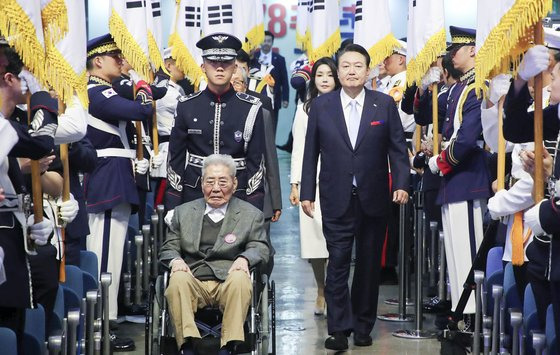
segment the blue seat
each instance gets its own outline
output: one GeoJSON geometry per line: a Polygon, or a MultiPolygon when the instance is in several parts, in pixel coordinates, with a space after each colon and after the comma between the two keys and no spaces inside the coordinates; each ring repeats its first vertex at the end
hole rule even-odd
{"type": "Polygon", "coordinates": [[[83,271],[75,265],[66,265],[65,269],[66,271],[66,281],[62,285],[71,289],[77,294],[80,299],[85,296],[83,278],[83,271]]]}
{"type": "Polygon", "coordinates": [[[8,328],[0,327],[0,342],[2,349],[2,354],[9,355],[17,355],[17,339],[16,335],[14,331],[8,328]]]}
{"type": "Polygon", "coordinates": [[[532,337],[531,335],[533,331],[539,330],[540,327],[539,322],[534,294],[532,288],[530,284],[528,284],[525,290],[523,304],[523,320],[525,340],[525,354],[528,355],[534,354],[534,350],[532,344],[532,337]]]}
{"type": "Polygon", "coordinates": [[[553,308],[552,304],[547,307],[546,322],[546,328],[545,332],[547,341],[548,353],[550,355],[558,355],[558,339],[556,339],[555,327],[554,320],[553,308]]]}
{"type": "Polygon", "coordinates": [[[83,278],[83,289],[86,294],[89,291],[98,289],[97,280],[91,275],[87,272],[83,272],[82,274],[83,278]]]}
{"type": "Polygon", "coordinates": [[[513,266],[511,263],[507,263],[504,270],[504,278],[503,282],[505,301],[505,309],[513,308],[522,309],[523,305],[519,296],[517,289],[513,270],[513,266]]]}
{"type": "Polygon", "coordinates": [[[59,284],[56,298],[50,323],[48,326],[47,333],[49,336],[54,334],[62,329],[62,321],[64,317],[65,313],[64,294],[63,286],[59,284]]]}
{"type": "Polygon", "coordinates": [[[84,250],[80,250],[80,269],[88,273],[93,276],[97,283],[98,277],[98,262],[97,255],[90,251],[84,250]]]}
{"type": "Polygon", "coordinates": [[[503,271],[503,264],[502,260],[504,251],[503,252],[503,247],[494,247],[489,250],[487,257],[486,268],[485,275],[488,277],[493,274],[497,271],[503,271]]]}
{"type": "Polygon", "coordinates": [[[45,312],[43,307],[39,304],[36,309],[26,309],[25,312],[24,341],[23,345],[24,349],[24,354],[26,355],[45,354],[45,348],[44,344],[46,339],[45,334],[45,312]]]}

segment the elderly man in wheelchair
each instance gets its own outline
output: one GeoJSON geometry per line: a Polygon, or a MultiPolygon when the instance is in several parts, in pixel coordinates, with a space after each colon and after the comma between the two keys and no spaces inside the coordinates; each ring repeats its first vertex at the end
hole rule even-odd
{"type": "Polygon", "coordinates": [[[219,354],[231,354],[238,342],[244,342],[244,323],[251,301],[252,285],[248,270],[260,263],[267,263],[270,251],[264,226],[264,220],[262,212],[248,203],[233,196],[237,186],[235,162],[229,155],[212,154],[205,159],[202,170],[202,188],[204,197],[176,207],[166,239],[160,252],[160,261],[171,269],[171,274],[165,294],[175,331],[175,337],[182,354],[194,354],[195,344],[200,337],[194,317],[197,310],[209,306],[219,306],[223,313],[222,327],[219,354]]]}

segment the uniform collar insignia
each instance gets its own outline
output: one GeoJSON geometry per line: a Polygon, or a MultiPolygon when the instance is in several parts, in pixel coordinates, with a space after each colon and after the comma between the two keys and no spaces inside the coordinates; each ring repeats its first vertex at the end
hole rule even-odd
{"type": "Polygon", "coordinates": [[[472,68],[460,77],[460,82],[469,83],[474,82],[475,72],[474,68],[472,68]]]}
{"type": "Polygon", "coordinates": [[[90,75],[89,79],[94,82],[98,84],[109,86],[113,86],[109,82],[103,79],[93,75],[90,75]]]}

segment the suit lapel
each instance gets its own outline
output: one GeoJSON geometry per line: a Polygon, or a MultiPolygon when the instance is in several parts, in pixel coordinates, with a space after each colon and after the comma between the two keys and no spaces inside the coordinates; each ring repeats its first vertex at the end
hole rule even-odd
{"type": "Polygon", "coordinates": [[[367,131],[368,127],[373,119],[374,119],[377,108],[376,98],[374,94],[368,90],[364,88],[365,92],[364,106],[362,110],[362,114],[360,120],[360,126],[358,131],[358,135],[356,140],[356,144],[354,150],[357,150],[367,131]]]}
{"type": "Polygon", "coordinates": [[[192,217],[193,218],[192,225],[190,225],[191,235],[195,237],[194,244],[195,250],[198,252],[200,249],[200,242],[201,238],[202,226],[204,215],[205,206],[206,206],[205,202],[203,198],[199,204],[193,206],[192,217]]]}
{"type": "Polygon", "coordinates": [[[334,116],[335,123],[345,142],[351,151],[353,149],[351,143],[348,133],[348,129],[346,123],[340,93],[341,89],[337,91],[337,95],[333,95],[336,96],[332,98],[333,105],[335,109],[334,116]]]}
{"type": "Polygon", "coordinates": [[[238,206],[237,200],[235,197],[230,200],[223,222],[219,233],[214,246],[213,247],[214,251],[218,250],[222,245],[224,243],[224,239],[225,235],[231,233],[235,228],[239,220],[240,210],[238,206]]]}

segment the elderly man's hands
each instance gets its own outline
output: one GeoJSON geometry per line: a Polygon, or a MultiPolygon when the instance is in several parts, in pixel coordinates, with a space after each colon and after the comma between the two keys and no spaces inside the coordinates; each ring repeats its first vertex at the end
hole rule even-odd
{"type": "Polygon", "coordinates": [[[233,263],[229,270],[228,269],[228,274],[229,274],[234,271],[238,270],[243,271],[249,276],[249,267],[247,259],[246,259],[242,257],[238,257],[233,263]]]}
{"type": "Polygon", "coordinates": [[[177,272],[180,271],[186,272],[192,274],[191,270],[190,269],[183,259],[177,258],[178,259],[174,259],[171,263],[171,273],[177,272]]]}

